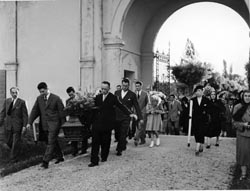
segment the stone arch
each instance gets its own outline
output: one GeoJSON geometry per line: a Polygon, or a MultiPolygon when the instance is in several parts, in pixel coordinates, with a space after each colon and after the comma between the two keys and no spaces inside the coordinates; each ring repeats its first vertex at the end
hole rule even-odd
{"type": "MultiPolygon", "coordinates": [[[[121,54],[124,55],[129,53],[134,60],[138,61],[136,75],[138,79],[143,80],[145,85],[152,84],[153,74],[153,47],[155,39],[160,28],[167,18],[176,11],[181,8],[190,4],[201,2],[205,2],[204,0],[169,0],[171,1],[159,0],[155,1],[155,0],[133,0],[129,1],[125,1],[127,6],[126,8],[118,7],[116,12],[121,15],[112,21],[117,25],[119,23],[119,31],[115,30],[116,29],[111,30],[113,35],[117,34],[121,35],[121,38],[124,43],[121,54]]],[[[239,14],[246,22],[249,26],[249,6],[246,0],[226,0],[206,0],[206,2],[212,2],[218,3],[227,6],[231,8],[239,14]]],[[[127,67],[127,63],[120,63],[122,69],[127,67]]]]}

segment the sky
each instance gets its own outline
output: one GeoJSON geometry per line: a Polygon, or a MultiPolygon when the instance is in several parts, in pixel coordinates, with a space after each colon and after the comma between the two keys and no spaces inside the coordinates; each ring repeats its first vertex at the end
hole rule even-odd
{"type": "MultiPolygon", "coordinates": [[[[188,38],[192,41],[201,61],[211,63],[214,72],[215,71],[222,73],[223,69],[223,59],[227,62],[228,68],[232,65],[233,73],[243,76],[245,75],[245,71],[244,66],[249,59],[249,48],[250,42],[249,33],[249,29],[245,21],[239,14],[229,7],[216,3],[203,2],[201,3],[197,3],[186,6],[172,14],[165,22],[157,35],[154,47],[154,51],[159,50],[159,52],[163,52],[167,53],[170,45],[170,64],[175,65],[180,63],[180,58],[183,56],[187,39],[188,38]]],[[[160,63],[160,71],[164,71],[164,65],[160,63]]]]}

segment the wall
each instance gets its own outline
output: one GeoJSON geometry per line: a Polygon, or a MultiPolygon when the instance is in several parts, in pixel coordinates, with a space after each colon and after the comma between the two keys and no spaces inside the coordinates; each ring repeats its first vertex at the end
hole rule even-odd
{"type": "Polygon", "coordinates": [[[74,86],[77,90],[79,83],[79,57],[80,37],[79,26],[80,20],[79,1],[59,0],[61,1],[44,1],[22,2],[18,3],[18,74],[18,85],[20,88],[20,96],[27,100],[29,108],[30,109],[34,102],[37,95],[38,95],[37,84],[42,81],[46,81],[51,91],[65,100],[67,96],[65,89],[69,86],[74,86]]]}

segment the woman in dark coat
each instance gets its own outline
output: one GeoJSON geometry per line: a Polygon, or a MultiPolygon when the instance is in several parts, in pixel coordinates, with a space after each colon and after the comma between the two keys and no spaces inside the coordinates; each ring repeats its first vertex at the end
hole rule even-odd
{"type": "Polygon", "coordinates": [[[186,136],[188,133],[189,116],[189,102],[187,97],[183,97],[181,100],[181,105],[183,110],[181,111],[180,118],[180,125],[183,129],[182,132],[183,130],[183,134],[184,132],[186,136]]]}
{"type": "Polygon", "coordinates": [[[196,148],[195,155],[198,156],[200,152],[203,152],[203,147],[205,136],[206,129],[208,124],[208,114],[210,102],[204,95],[203,97],[203,86],[198,85],[194,90],[196,97],[192,98],[193,103],[192,118],[192,128],[194,135],[196,143],[196,148]]]}
{"type": "Polygon", "coordinates": [[[225,108],[223,104],[220,100],[217,100],[217,96],[215,91],[212,91],[210,95],[210,106],[209,111],[210,119],[208,127],[205,135],[207,138],[207,144],[206,148],[208,148],[209,149],[211,145],[211,139],[212,137],[216,137],[216,142],[215,146],[219,146],[219,138],[221,131],[221,125],[222,115],[224,111],[225,113],[225,108]]]}

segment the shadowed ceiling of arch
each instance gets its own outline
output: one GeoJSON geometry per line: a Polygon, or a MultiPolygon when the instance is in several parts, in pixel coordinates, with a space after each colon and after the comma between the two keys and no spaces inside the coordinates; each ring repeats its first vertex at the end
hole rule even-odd
{"type": "MultiPolygon", "coordinates": [[[[221,4],[227,6],[231,8],[239,14],[245,21],[249,25],[249,12],[246,4],[244,0],[208,0],[204,1],[200,0],[134,0],[134,1],[127,15],[127,19],[137,19],[143,22],[139,25],[137,29],[139,34],[140,32],[145,34],[143,35],[138,35],[137,38],[138,42],[141,46],[141,52],[145,52],[152,51],[153,43],[158,32],[160,28],[167,18],[176,11],[186,6],[194,3],[203,2],[212,2],[221,4]],[[128,16],[130,12],[133,12],[134,16],[136,12],[141,12],[142,9],[145,13],[136,16],[136,18],[128,16]],[[144,16],[144,19],[139,18],[144,16]]],[[[125,24],[126,26],[126,21],[125,24]]]]}

